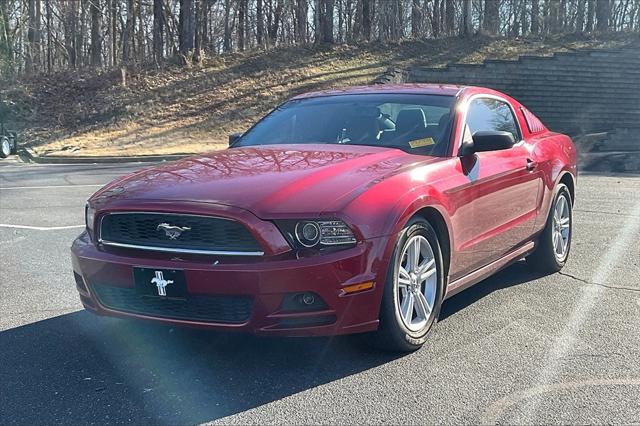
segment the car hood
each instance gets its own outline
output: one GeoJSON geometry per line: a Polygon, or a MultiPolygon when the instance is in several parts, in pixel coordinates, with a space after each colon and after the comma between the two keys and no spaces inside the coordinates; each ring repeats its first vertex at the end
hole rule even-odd
{"type": "Polygon", "coordinates": [[[98,209],[108,209],[109,205],[125,199],[130,206],[132,201],[177,201],[213,203],[245,209],[262,218],[302,214],[320,214],[324,212],[336,212],[370,186],[414,164],[438,160],[438,158],[412,155],[398,149],[361,146],[331,145],[276,145],[228,149],[143,170],[115,181],[96,193],[92,198],[92,202],[98,209]]]}

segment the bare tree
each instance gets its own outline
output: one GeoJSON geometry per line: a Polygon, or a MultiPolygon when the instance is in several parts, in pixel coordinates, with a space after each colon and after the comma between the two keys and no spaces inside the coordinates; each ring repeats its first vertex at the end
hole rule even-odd
{"type": "Polygon", "coordinates": [[[419,0],[412,0],[411,7],[411,33],[412,37],[417,38],[422,34],[423,28],[423,13],[421,5],[419,0]]]}
{"type": "Polygon", "coordinates": [[[101,24],[101,19],[102,13],[100,4],[100,0],[91,0],[90,10],[91,12],[91,62],[92,66],[100,66],[102,63],[102,47],[101,24]]]}
{"type": "Polygon", "coordinates": [[[118,3],[117,0],[111,0],[111,19],[112,53],[112,63],[114,67],[117,65],[118,60],[117,25],[118,8],[117,7],[118,3]]]}
{"type": "Polygon", "coordinates": [[[483,27],[486,33],[493,35],[497,35],[499,28],[499,0],[484,0],[484,14],[483,27]]]}
{"type": "Polygon", "coordinates": [[[126,23],[123,31],[122,40],[122,59],[124,63],[128,63],[131,58],[131,53],[133,41],[134,23],[134,0],[127,0],[127,6],[126,23]]]}
{"type": "Polygon", "coordinates": [[[194,0],[180,0],[179,25],[179,53],[185,56],[194,50],[195,28],[194,0]]]}
{"type": "Polygon", "coordinates": [[[238,48],[240,51],[244,51],[246,46],[245,45],[246,28],[245,25],[246,16],[248,7],[247,0],[238,0],[238,26],[237,30],[238,48]]]}
{"type": "MultiPolygon", "coordinates": [[[[264,42],[264,17],[263,0],[256,0],[256,40],[258,45],[262,46],[264,42]]],[[[298,0],[298,5],[297,12],[300,5],[300,3],[303,2],[306,4],[306,0],[298,0]]],[[[305,13],[304,18],[306,24],[306,15],[305,13]]],[[[298,25],[296,28],[298,29],[298,25]]]]}
{"type": "Polygon", "coordinates": [[[324,32],[323,30],[324,39],[323,41],[327,43],[334,43],[334,7],[335,5],[334,0],[323,0],[324,6],[324,32]]]}
{"type": "Polygon", "coordinates": [[[447,35],[452,35],[455,30],[455,9],[454,0],[445,0],[445,27],[447,35]]]}
{"type": "Polygon", "coordinates": [[[164,22],[163,5],[162,0],[153,0],[153,53],[154,59],[156,63],[162,61],[164,57],[164,22]]]}
{"type": "Polygon", "coordinates": [[[473,33],[472,15],[472,0],[462,0],[462,18],[461,35],[465,36],[469,36],[473,33]]]}
{"type": "Polygon", "coordinates": [[[232,48],[231,36],[230,13],[231,5],[230,0],[224,0],[224,31],[223,48],[225,52],[230,52],[232,48]]]}
{"type": "MultiPolygon", "coordinates": [[[[295,38],[298,43],[307,43],[307,26],[308,4],[307,0],[296,0],[295,9],[295,38]]],[[[258,4],[263,0],[257,0],[258,4]]]]}
{"type": "Polygon", "coordinates": [[[596,16],[596,30],[599,32],[605,32],[609,30],[609,22],[611,15],[611,2],[608,0],[600,0],[596,2],[596,8],[595,12],[596,16]]]}
{"type": "Polygon", "coordinates": [[[531,5],[531,34],[538,34],[540,31],[540,13],[539,0],[532,0],[531,5]]]}
{"type": "Polygon", "coordinates": [[[34,72],[37,66],[35,61],[37,45],[36,42],[36,26],[38,25],[36,22],[36,0],[28,0],[28,21],[27,42],[27,46],[25,58],[25,70],[28,74],[34,72]]]}

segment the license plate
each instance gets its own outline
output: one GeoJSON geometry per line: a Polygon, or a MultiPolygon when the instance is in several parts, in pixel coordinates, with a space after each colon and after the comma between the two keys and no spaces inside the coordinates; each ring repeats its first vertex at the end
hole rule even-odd
{"type": "Polygon", "coordinates": [[[180,298],[184,299],[188,296],[184,271],[180,270],[147,268],[133,267],[134,283],[137,293],[141,295],[160,298],[180,298]]]}

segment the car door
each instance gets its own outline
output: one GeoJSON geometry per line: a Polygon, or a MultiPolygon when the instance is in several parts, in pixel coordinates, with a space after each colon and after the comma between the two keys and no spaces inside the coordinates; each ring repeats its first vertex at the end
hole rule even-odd
{"type": "Polygon", "coordinates": [[[536,208],[541,177],[531,161],[529,146],[522,138],[522,134],[512,107],[506,100],[494,96],[482,95],[471,99],[464,119],[463,141],[470,139],[476,131],[507,131],[512,133],[517,142],[512,148],[496,151],[480,152],[470,156],[460,158],[461,185],[456,189],[457,209],[453,217],[458,234],[455,238],[460,255],[456,266],[451,270],[453,279],[479,268],[496,260],[530,238],[535,223],[537,212],[536,208]]]}

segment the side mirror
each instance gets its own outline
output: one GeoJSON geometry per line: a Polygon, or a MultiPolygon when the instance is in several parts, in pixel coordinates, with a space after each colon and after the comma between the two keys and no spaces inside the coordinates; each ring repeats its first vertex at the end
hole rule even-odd
{"type": "Polygon", "coordinates": [[[472,135],[472,142],[463,143],[460,152],[460,156],[466,156],[478,152],[495,151],[509,149],[515,144],[515,139],[512,133],[503,131],[478,131],[472,135]]]}
{"type": "Polygon", "coordinates": [[[228,141],[229,147],[230,147],[238,141],[240,140],[243,134],[241,133],[233,133],[228,136],[228,141]]]}

